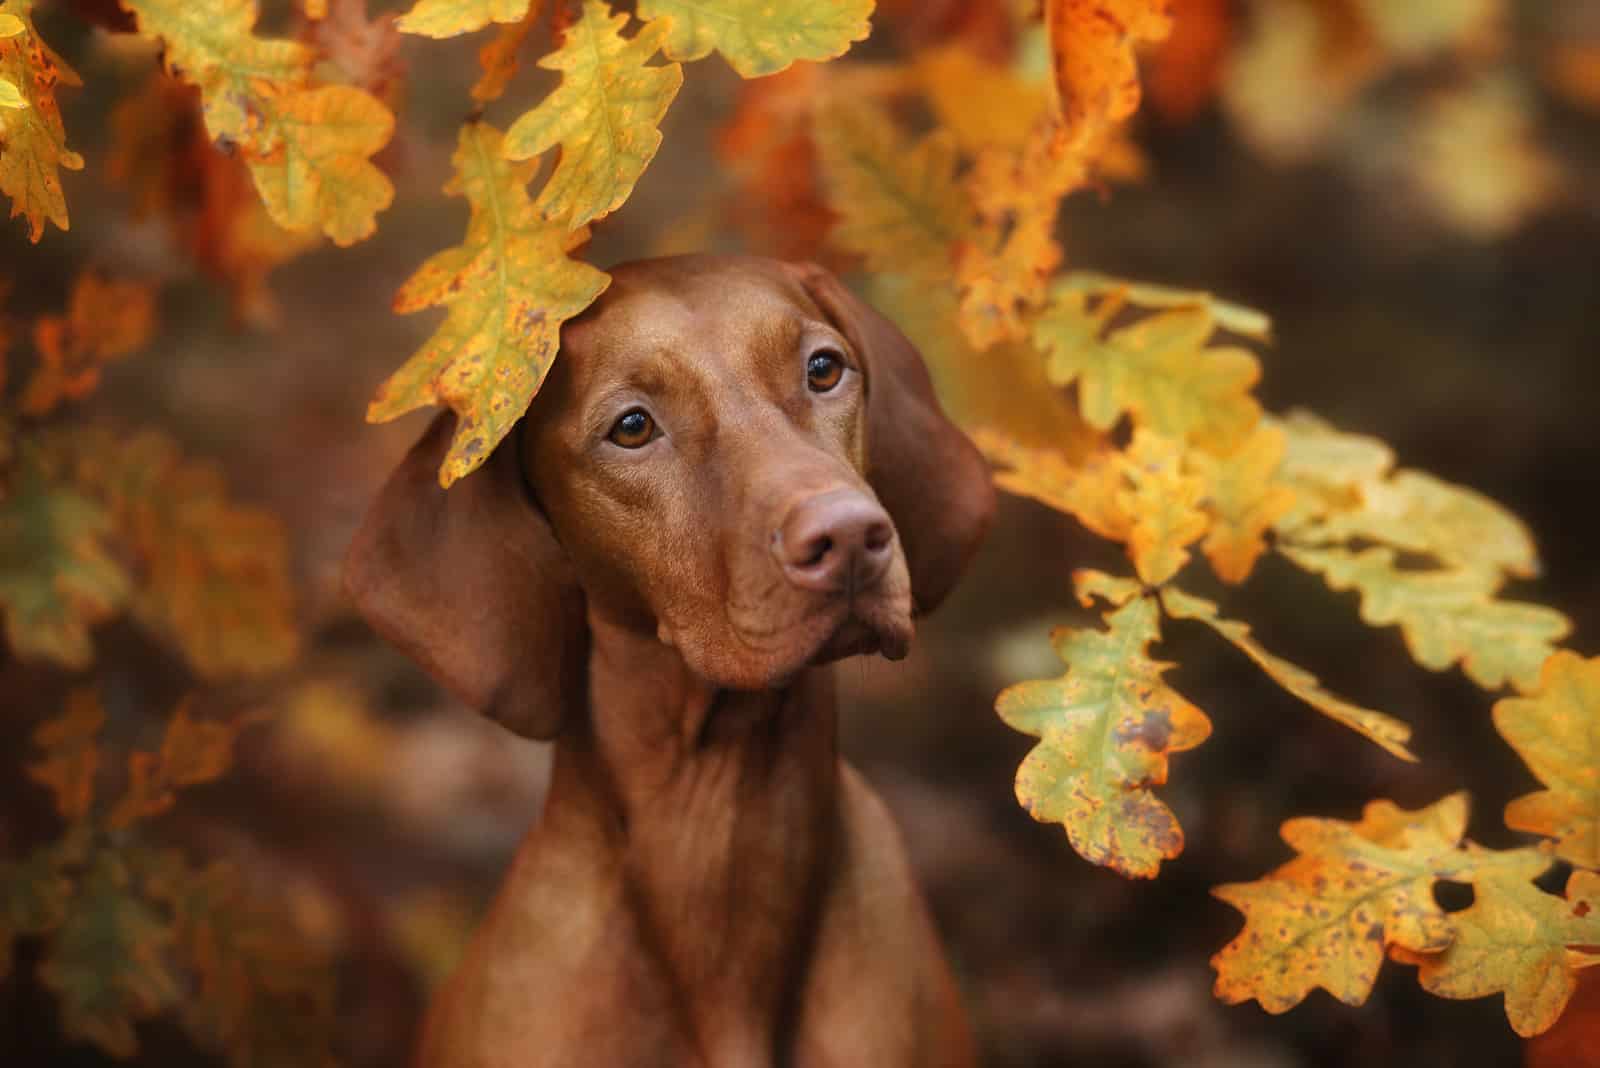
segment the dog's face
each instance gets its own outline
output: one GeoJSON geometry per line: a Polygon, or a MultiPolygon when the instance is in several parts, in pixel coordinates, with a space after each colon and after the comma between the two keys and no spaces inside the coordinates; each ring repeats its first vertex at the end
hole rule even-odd
{"type": "Polygon", "coordinates": [[[651,629],[681,652],[691,671],[719,685],[750,690],[778,684],[808,664],[860,652],[904,656],[912,634],[910,580],[900,539],[866,477],[867,395],[876,385],[871,366],[791,276],[781,271],[754,272],[742,260],[685,270],[679,261],[657,261],[619,270],[600,304],[564,331],[561,355],[529,414],[521,447],[536,495],[589,598],[590,611],[622,625],[651,629]]]}
{"type": "Polygon", "coordinates": [[[808,664],[866,651],[903,656],[912,634],[911,615],[932,608],[952,586],[987,526],[995,502],[986,466],[971,444],[943,416],[918,353],[896,329],[819,267],[752,258],[693,255],[615,267],[612,285],[593,307],[563,328],[560,354],[525,420],[481,468],[446,492],[434,476],[449,441],[451,417],[440,416],[386,484],[346,557],[345,585],[366,618],[460,696],[520,733],[548,738],[583,694],[589,618],[653,634],[678,649],[690,670],[719,686],[749,689],[778,685],[808,664]]]}

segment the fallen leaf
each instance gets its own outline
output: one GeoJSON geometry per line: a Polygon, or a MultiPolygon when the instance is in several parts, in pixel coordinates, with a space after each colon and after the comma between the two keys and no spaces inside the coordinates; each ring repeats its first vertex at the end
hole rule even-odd
{"type": "Polygon", "coordinates": [[[559,86],[511,125],[504,138],[503,151],[508,159],[525,161],[559,145],[559,159],[537,198],[537,205],[547,219],[562,221],[570,231],[608,214],[625,201],[662,142],[659,124],[682,83],[682,67],[676,64],[648,66],[668,31],[663,23],[647,23],[631,38],[622,38],[620,31],[629,21],[625,14],[613,14],[604,0],[585,0],[582,17],[566,29],[560,48],[538,61],[540,68],[562,72],[559,86]]]}
{"type": "Polygon", "coordinates": [[[780,72],[797,60],[823,61],[843,55],[853,43],[867,38],[874,0],[723,0],[712,6],[700,0],[639,0],[639,18],[662,21],[668,28],[664,49],[672,60],[696,61],[716,49],[743,78],[756,78],[780,72]]]}
{"type": "Polygon", "coordinates": [[[1088,860],[1128,876],[1155,877],[1162,860],[1176,857],[1183,848],[1183,832],[1171,810],[1149,789],[1166,782],[1169,754],[1195,748],[1211,733],[1205,715],[1160,679],[1169,665],[1148,658],[1148,645],[1159,638],[1157,605],[1153,598],[1138,595],[1136,586],[1094,573],[1079,573],[1080,597],[1093,593],[1123,602],[1105,615],[1106,630],[1059,628],[1051,638],[1068,671],[1059,679],[1024,682],[1006,689],[996,701],[996,711],[1010,727],[1040,739],[1017,771],[1016,791],[1019,802],[1037,821],[1063,823],[1073,848],[1088,860]]]}
{"type": "Polygon", "coordinates": [[[368,421],[383,422],[425,405],[444,403],[457,412],[459,424],[439,476],[445,487],[479,467],[527,408],[556,355],[561,323],[582,311],[605,289],[610,276],[566,255],[580,236],[542,218],[525,188],[537,164],[511,165],[501,154],[502,135],[492,127],[477,122],[463,127],[454,160],[456,172],[445,191],[468,198],[472,214],[463,244],[435,255],[412,276],[395,297],[395,310],[403,314],[438,304],[449,308],[448,318],[430,340],[381,386],[367,413],[368,421]]]}
{"type": "Polygon", "coordinates": [[[1600,869],[1600,658],[1586,660],[1570,652],[1558,650],[1543,663],[1537,686],[1525,697],[1503,698],[1493,708],[1495,727],[1547,788],[1508,803],[1504,819],[1509,827],[1551,837],[1557,855],[1583,868],[1600,869]]]}

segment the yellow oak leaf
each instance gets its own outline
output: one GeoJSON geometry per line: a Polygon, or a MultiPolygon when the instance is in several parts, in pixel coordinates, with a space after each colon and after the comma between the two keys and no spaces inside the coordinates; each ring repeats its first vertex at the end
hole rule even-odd
{"type": "Polygon", "coordinates": [[[1191,556],[1186,547],[1207,532],[1210,519],[1197,507],[1205,491],[1204,482],[1183,472],[1183,452],[1178,442],[1142,428],[1136,431],[1129,449],[1122,456],[1127,485],[1114,496],[1117,508],[1132,519],[1128,534],[1128,550],[1141,579],[1150,586],[1164,583],[1179,571],[1191,556]]]}
{"type": "Polygon", "coordinates": [[[543,0],[531,0],[526,13],[521,20],[500,27],[493,39],[479,49],[478,58],[482,74],[470,89],[471,97],[482,105],[499,99],[517,72],[519,66],[518,53],[542,14],[543,0]]]}
{"type": "Polygon", "coordinates": [[[1410,726],[1381,712],[1353,704],[1327,691],[1310,672],[1267,651],[1253,636],[1245,623],[1222,617],[1215,603],[1170,586],[1159,591],[1162,605],[1170,617],[1202,623],[1236,647],[1284,689],[1323,714],[1362,735],[1397,757],[1414,763],[1417,759],[1406,746],[1411,734],[1410,726]]]}
{"type": "Polygon", "coordinates": [[[1526,1038],[1548,1030],[1559,1018],[1576,989],[1578,970],[1600,964],[1600,873],[1578,870],[1569,875],[1564,898],[1543,892],[1513,868],[1473,879],[1474,902],[1451,916],[1457,935],[1448,947],[1437,953],[1396,953],[1397,960],[1418,965],[1418,980],[1426,991],[1445,998],[1470,999],[1504,993],[1506,1015],[1515,1031],[1526,1038]]]}
{"type": "Polygon", "coordinates": [[[935,131],[913,145],[881,108],[873,103],[830,96],[816,112],[814,130],[829,203],[840,218],[830,237],[840,248],[861,255],[871,270],[937,281],[952,277],[952,249],[968,230],[970,209],[956,176],[957,156],[954,140],[946,133],[935,131]]]}
{"type": "Polygon", "coordinates": [[[566,29],[560,48],[537,61],[541,68],[562,72],[561,82],[540,104],[517,119],[505,134],[503,150],[508,159],[525,161],[559,145],[559,158],[536,201],[546,218],[561,221],[572,230],[616,210],[626,200],[663,140],[658,126],[682,83],[681,65],[648,66],[668,31],[662,22],[648,23],[629,39],[619,33],[629,20],[626,14],[613,14],[604,0],[586,0],[581,17],[566,29]]]}
{"type": "Polygon", "coordinates": [[[1387,800],[1368,803],[1359,823],[1317,818],[1292,819],[1283,825],[1282,837],[1299,855],[1258,881],[1216,887],[1212,894],[1245,914],[1244,929],[1212,958],[1216,996],[1230,1005],[1254,999],[1269,1013],[1285,1013],[1319,986],[1346,1004],[1362,1004],[1370,994],[1386,952],[1397,949],[1426,954],[1446,950],[1457,933],[1453,920],[1435,901],[1433,889],[1437,879],[1467,880],[1486,870],[1502,869],[1528,878],[1548,867],[1548,858],[1531,849],[1498,853],[1460,847],[1469,809],[1466,794],[1455,794],[1418,811],[1402,810],[1387,800]]]}
{"type": "Polygon", "coordinates": [[[1106,628],[1058,629],[1051,639],[1068,671],[1058,679],[1029,681],[1007,688],[996,701],[996,711],[1010,727],[1040,739],[1019,768],[1016,780],[1017,799],[1037,821],[1062,823],[1074,849],[1088,860],[1128,876],[1155,877],[1162,861],[1180,854],[1184,835],[1173,812],[1149,789],[1167,780],[1169,754],[1198,747],[1211,732],[1204,714],[1160,678],[1169,665],[1149,658],[1148,645],[1159,638],[1157,605],[1152,597],[1139,596],[1136,584],[1095,573],[1079,573],[1080,598],[1097,595],[1119,604],[1105,615],[1106,628]]]}
{"type": "Polygon", "coordinates": [[[969,341],[980,351],[999,341],[1025,337],[1024,319],[1045,299],[1050,278],[1064,255],[1053,235],[1061,197],[1086,183],[1093,167],[1095,145],[1071,134],[1061,122],[1051,119],[1038,123],[1032,135],[1017,150],[992,145],[979,152],[966,184],[977,213],[977,227],[957,252],[957,287],[961,295],[961,326],[969,341]]]}
{"type": "Polygon", "coordinates": [[[1504,817],[1509,827],[1554,838],[1556,855],[1584,868],[1600,869],[1600,658],[1586,660],[1568,651],[1557,651],[1543,664],[1537,686],[1528,696],[1501,699],[1493,708],[1495,727],[1547,788],[1508,803],[1504,817]]]}
{"type": "Polygon", "coordinates": [[[429,404],[446,404],[459,415],[455,435],[439,474],[444,487],[479,467],[527,409],[556,355],[561,324],[587,307],[606,287],[610,276],[566,255],[584,235],[543,219],[525,189],[537,164],[512,164],[503,159],[501,132],[476,122],[463,126],[454,158],[456,172],[445,191],[467,197],[472,212],[463,244],[434,255],[406,283],[395,297],[395,311],[406,313],[441,304],[450,310],[441,328],[382,386],[367,412],[368,421],[383,422],[429,404]]]}
{"type": "Polygon", "coordinates": [[[403,32],[436,38],[447,38],[479,30],[492,22],[506,24],[520,22],[528,12],[531,0],[419,0],[397,20],[397,27],[403,32]]]}
{"type": "Polygon", "coordinates": [[[10,217],[25,216],[31,242],[40,241],[47,219],[63,231],[70,225],[59,171],[83,169],[83,157],[66,147],[66,136],[55,94],[59,86],[77,87],[82,84],[78,76],[39,36],[28,13],[31,3],[9,0],[0,3],[0,19],[5,19],[10,32],[0,33],[0,191],[11,199],[10,217]]]}
{"type": "Polygon", "coordinates": [[[1050,380],[1059,385],[1077,384],[1080,410],[1092,427],[1109,430],[1125,412],[1132,415],[1135,425],[1215,451],[1227,451],[1253,428],[1261,411],[1250,391],[1260,374],[1257,358],[1241,348],[1208,346],[1216,319],[1205,306],[1172,307],[1130,325],[1107,331],[1111,322],[1125,307],[1125,294],[1113,293],[1093,303],[1082,291],[1058,287],[1033,325],[1034,342],[1046,355],[1050,380]]]}
{"type": "Polygon", "coordinates": [[[639,0],[639,17],[648,20],[664,20],[670,28],[664,48],[673,60],[696,61],[716,49],[743,78],[756,78],[780,72],[797,60],[823,61],[843,55],[852,44],[868,37],[874,0],[720,0],[712,4],[702,0],[639,0]]]}
{"type": "Polygon", "coordinates": [[[125,829],[140,820],[162,814],[176,803],[176,789],[213,781],[222,776],[232,764],[234,743],[243,730],[261,720],[260,714],[239,715],[225,721],[207,721],[194,718],[190,712],[190,702],[185,701],[176,708],[168,722],[160,749],[156,752],[132,752],[128,759],[129,778],[127,790],[110,811],[106,825],[113,830],[125,829]]]}
{"type": "Polygon", "coordinates": [[[156,287],[149,283],[105,279],[93,272],[83,272],[75,282],[66,316],[45,315],[35,321],[33,339],[40,361],[17,403],[25,414],[42,415],[54,409],[62,400],[83,398],[98,385],[102,367],[144,346],[155,331],[156,287]]]}
{"type": "Polygon", "coordinates": [[[1045,0],[1045,16],[1058,102],[1068,126],[1074,128],[1105,129],[1133,114],[1140,104],[1140,90],[1134,50],[1140,43],[1163,41],[1171,30],[1170,0],[1045,0]]]}
{"type": "Polygon", "coordinates": [[[40,978],[56,995],[63,1033],[71,1038],[91,1042],[113,1058],[129,1058],[139,1050],[134,1025],[179,999],[179,985],[166,956],[172,937],[171,923],[134,889],[127,863],[117,850],[104,849],[97,851],[74,896],[67,917],[51,939],[39,969],[40,978]]]}
{"type": "Polygon", "coordinates": [[[994,476],[996,485],[1007,492],[1027,497],[1079,520],[1089,531],[1111,540],[1128,541],[1134,520],[1123,508],[1121,495],[1126,491],[1126,480],[1122,454],[1106,447],[1075,460],[1055,449],[1030,447],[1001,432],[986,428],[974,432],[973,440],[988,460],[999,468],[994,476]]]}
{"type": "Polygon", "coordinates": [[[974,153],[991,145],[1015,150],[1026,144],[1050,108],[1050,89],[1043,81],[1030,81],[1011,67],[993,62],[962,43],[947,43],[920,50],[912,60],[911,74],[943,128],[949,129],[963,149],[974,153]]]}
{"type": "Polygon", "coordinates": [[[300,42],[254,36],[255,0],[221,0],[205,8],[175,0],[127,0],[143,35],[160,39],[167,68],[201,89],[206,126],[213,139],[236,150],[248,165],[269,214],[276,224],[291,231],[319,229],[338,245],[350,245],[370,235],[376,228],[376,215],[393,201],[393,184],[369,159],[393,136],[394,116],[371,92],[352,86],[314,86],[311,79],[312,51],[300,42]]]}
{"type": "Polygon", "coordinates": [[[1219,578],[1234,585],[1245,580],[1266,548],[1265,533],[1295,505],[1296,491],[1275,478],[1285,450],[1284,433],[1279,429],[1262,423],[1224,457],[1193,449],[1186,457],[1187,468],[1202,480],[1206,490],[1201,504],[1211,523],[1202,550],[1219,578]]]}
{"type": "Polygon", "coordinates": [[[92,689],[79,689],[70,692],[60,717],[40,724],[33,732],[33,742],[41,751],[41,757],[26,767],[29,778],[49,788],[54,797],[57,811],[65,823],[72,824],[84,819],[92,808],[95,792],[95,777],[101,763],[97,739],[106,719],[98,694],[92,689]]]}
{"type": "Polygon", "coordinates": [[[1061,275],[1055,283],[1061,292],[1081,292],[1093,297],[1116,295],[1128,303],[1144,309],[1203,308],[1209,312],[1219,329],[1264,343],[1272,340],[1272,321],[1265,312],[1216,297],[1208,292],[1119,278],[1098,271],[1074,270],[1061,275]]]}
{"type": "Polygon", "coordinates": [[[1026,343],[998,345],[980,355],[966,341],[957,324],[958,302],[949,287],[924,285],[909,276],[877,274],[869,280],[870,303],[894,321],[923,355],[946,413],[969,432],[985,429],[1029,449],[1046,449],[1073,465],[1104,447],[1101,435],[1087,426],[1070,397],[1050,384],[1038,354],[1026,343]],[[1004,427],[1003,434],[993,428],[1004,427]]]}
{"type": "Polygon", "coordinates": [[[127,573],[107,552],[104,542],[113,531],[112,518],[101,505],[83,493],[58,481],[33,449],[23,450],[5,495],[0,498],[0,609],[4,615],[6,638],[14,655],[25,658],[48,658],[73,669],[87,666],[93,657],[88,628],[109,618],[127,602],[130,586],[127,573]]]}
{"type": "Polygon", "coordinates": [[[132,559],[134,572],[133,613],[144,626],[177,646],[198,675],[218,679],[267,674],[286,665],[299,650],[286,536],[281,521],[267,510],[240,505],[229,498],[221,472],[208,463],[184,459],[173,441],[152,430],[121,440],[103,428],[84,428],[73,443],[79,482],[99,495],[113,516],[132,559]]]}
{"type": "Polygon", "coordinates": [[[1413,660],[1431,671],[1442,671],[1459,662],[1467,676],[1483,688],[1493,690],[1510,683],[1524,690],[1534,687],[1543,663],[1572,626],[1563,614],[1542,605],[1496,599],[1501,577],[1486,570],[1413,570],[1398,568],[1394,550],[1382,546],[1362,550],[1281,546],[1281,551],[1300,567],[1321,575],[1334,591],[1357,590],[1361,599],[1360,617],[1371,626],[1399,625],[1413,660]]]}

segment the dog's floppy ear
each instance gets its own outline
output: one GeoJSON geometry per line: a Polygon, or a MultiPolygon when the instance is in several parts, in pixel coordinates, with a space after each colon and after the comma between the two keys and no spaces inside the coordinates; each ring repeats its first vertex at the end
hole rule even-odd
{"type": "Polygon", "coordinates": [[[854,296],[830,271],[813,264],[795,264],[791,269],[819,308],[850,343],[866,366],[868,478],[881,501],[890,512],[907,555],[916,612],[931,611],[949,592],[976,549],[992,518],[996,499],[987,465],[978,450],[942,412],[923,360],[912,344],[888,319],[854,296]]]}
{"type": "Polygon", "coordinates": [[[550,529],[524,481],[516,450],[521,435],[513,433],[480,468],[445,491],[436,476],[451,437],[454,417],[448,412],[440,414],[384,485],[346,554],[343,577],[346,592],[369,623],[465,702],[524,737],[549,738],[559,730],[562,710],[583,694],[587,640],[583,596],[550,529]]]}

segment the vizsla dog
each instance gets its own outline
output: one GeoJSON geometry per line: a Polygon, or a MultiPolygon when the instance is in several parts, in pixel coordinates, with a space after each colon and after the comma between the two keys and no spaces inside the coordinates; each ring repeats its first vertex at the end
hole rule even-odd
{"type": "Polygon", "coordinates": [[[942,600],[977,545],[994,507],[983,460],[940,411],[919,355],[894,327],[819,267],[750,258],[693,256],[624,264],[600,302],[563,328],[560,356],[527,417],[479,470],[446,492],[434,481],[452,426],[442,415],[391,477],[350,550],[345,583],[366,618],[460,697],[523,736],[555,740],[553,781],[542,819],[523,844],[485,924],[429,1013],[418,1063],[429,1068],[757,1068],[938,1068],[972,1063],[971,1041],[957,992],[892,820],[867,783],[837,755],[835,697],[828,661],[866,652],[901,658],[913,635],[912,617],[942,600]]]}

